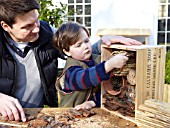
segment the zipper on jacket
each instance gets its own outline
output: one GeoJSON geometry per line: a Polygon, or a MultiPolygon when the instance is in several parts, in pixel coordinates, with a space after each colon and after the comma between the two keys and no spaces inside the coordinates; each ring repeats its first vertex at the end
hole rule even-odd
{"type": "Polygon", "coordinates": [[[17,63],[14,59],[13,63],[14,61],[14,80],[13,78],[14,83],[11,91],[11,95],[12,97],[14,93],[14,89],[16,85],[17,75],[17,63]]]}

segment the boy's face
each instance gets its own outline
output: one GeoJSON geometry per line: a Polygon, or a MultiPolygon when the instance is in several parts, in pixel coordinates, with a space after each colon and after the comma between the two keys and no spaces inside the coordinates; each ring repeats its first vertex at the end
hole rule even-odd
{"type": "Polygon", "coordinates": [[[65,53],[69,56],[73,56],[71,57],[78,60],[88,60],[91,56],[92,52],[92,48],[90,40],[86,32],[84,32],[86,31],[82,29],[81,32],[81,39],[78,40],[74,45],[70,46],[70,48],[69,52],[65,53]]]}
{"type": "Polygon", "coordinates": [[[5,31],[7,31],[11,37],[15,42],[32,42],[36,41],[39,37],[39,31],[40,23],[38,17],[39,19],[39,14],[37,10],[35,10],[37,9],[33,10],[23,15],[18,15],[15,20],[16,20],[16,23],[13,24],[12,27],[9,26],[4,22],[2,20],[1,24],[5,31]]]}

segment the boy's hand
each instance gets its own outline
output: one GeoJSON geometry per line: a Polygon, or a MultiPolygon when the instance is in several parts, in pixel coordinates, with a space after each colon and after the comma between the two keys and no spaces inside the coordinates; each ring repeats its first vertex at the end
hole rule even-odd
{"type": "Polygon", "coordinates": [[[118,54],[111,58],[112,64],[113,67],[116,68],[121,68],[125,65],[128,60],[128,56],[127,58],[126,53],[122,53],[118,54]]]}
{"type": "Polygon", "coordinates": [[[113,68],[122,68],[126,63],[128,59],[128,56],[127,58],[126,53],[120,53],[122,54],[118,54],[112,57],[108,60],[105,62],[105,69],[106,73],[110,72],[113,68]]]}
{"type": "Polygon", "coordinates": [[[84,109],[90,109],[96,106],[95,102],[93,101],[85,101],[85,102],[79,105],[75,106],[76,111],[77,110],[84,109]]]}

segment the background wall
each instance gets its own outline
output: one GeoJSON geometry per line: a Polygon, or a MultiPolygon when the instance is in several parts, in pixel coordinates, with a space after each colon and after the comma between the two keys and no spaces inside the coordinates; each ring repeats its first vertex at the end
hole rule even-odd
{"type": "MultiPolygon", "coordinates": [[[[157,44],[157,21],[158,1],[156,0],[91,0],[91,10],[92,15],[91,22],[92,38],[92,42],[96,42],[99,38],[96,34],[98,29],[107,28],[131,28],[146,29],[150,29],[151,31],[151,35],[149,38],[149,44],[157,44]]],[[[143,38],[137,38],[138,40],[142,41],[145,39],[143,38]]]]}

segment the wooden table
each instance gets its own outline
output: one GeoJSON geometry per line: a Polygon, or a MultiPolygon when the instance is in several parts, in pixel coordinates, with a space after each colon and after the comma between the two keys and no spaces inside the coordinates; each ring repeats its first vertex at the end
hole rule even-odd
{"type": "MultiPolygon", "coordinates": [[[[89,117],[77,118],[74,122],[72,126],[71,124],[71,127],[78,128],[113,128],[125,128],[123,127],[130,128],[137,128],[136,124],[133,123],[123,119],[117,116],[111,114],[111,113],[104,110],[100,108],[97,108],[90,110],[96,113],[96,114],[89,117]]],[[[60,115],[64,112],[70,109],[51,108],[27,108],[29,109],[25,109],[25,113],[33,116],[37,116],[41,113],[43,113],[49,115],[56,115],[54,116],[60,115]]],[[[0,126],[7,128],[16,127],[29,127],[30,121],[25,122],[7,121],[0,120],[0,126]]]]}

